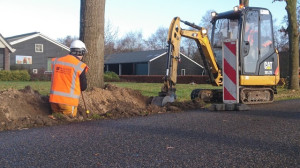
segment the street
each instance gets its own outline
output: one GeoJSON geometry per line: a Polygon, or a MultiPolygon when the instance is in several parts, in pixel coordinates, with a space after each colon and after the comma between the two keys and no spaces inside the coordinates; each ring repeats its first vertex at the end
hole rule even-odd
{"type": "Polygon", "coordinates": [[[300,100],[278,101],[271,104],[253,105],[249,111],[220,111],[216,112],[204,110],[152,115],[145,117],[137,117],[114,120],[102,120],[39,128],[33,128],[25,130],[9,131],[0,132],[0,167],[300,167],[300,100]]]}

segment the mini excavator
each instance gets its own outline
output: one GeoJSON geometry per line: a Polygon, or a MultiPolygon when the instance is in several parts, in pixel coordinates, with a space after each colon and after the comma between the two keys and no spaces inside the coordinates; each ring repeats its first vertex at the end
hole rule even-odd
{"type": "MultiPolygon", "coordinates": [[[[210,41],[208,35],[208,30],[187,21],[183,21],[179,17],[175,17],[170,24],[167,40],[168,44],[166,74],[163,79],[164,83],[158,96],[152,99],[152,104],[163,106],[169,102],[174,102],[176,98],[176,90],[175,86],[177,81],[177,69],[180,58],[180,45],[181,37],[189,38],[195,41],[212,85],[218,86],[222,86],[223,82],[222,71],[222,44],[225,39],[236,39],[238,43],[237,48],[238,52],[239,94],[239,101],[244,104],[256,104],[273,102],[274,96],[277,92],[276,87],[280,79],[279,72],[279,57],[278,52],[274,45],[272,16],[271,13],[267,8],[251,7],[244,7],[240,5],[229,11],[221,13],[212,12],[212,27],[210,41]],[[185,30],[180,27],[180,22],[192,28],[192,30],[185,30]]],[[[198,98],[207,102],[218,102],[222,101],[222,89],[194,89],[191,94],[191,100],[198,98]]]]}

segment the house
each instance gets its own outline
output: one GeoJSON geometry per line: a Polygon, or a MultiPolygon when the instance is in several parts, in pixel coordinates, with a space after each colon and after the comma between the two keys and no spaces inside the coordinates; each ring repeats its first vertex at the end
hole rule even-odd
{"type": "Polygon", "coordinates": [[[0,34],[0,70],[10,70],[10,54],[14,52],[15,52],[15,50],[4,37],[0,34]]]}
{"type": "Polygon", "coordinates": [[[43,73],[51,71],[51,59],[55,57],[60,57],[68,54],[70,50],[68,47],[38,32],[31,32],[33,33],[24,34],[6,38],[6,41],[8,41],[12,47],[16,49],[13,53],[10,54],[10,69],[27,69],[34,73],[43,73]]]}
{"type": "MultiPolygon", "coordinates": [[[[116,73],[119,75],[165,75],[166,71],[167,55],[167,51],[164,49],[160,50],[140,51],[135,52],[125,53],[113,54],[105,56],[104,61],[105,67],[105,71],[111,71],[116,73]]],[[[181,53],[180,54],[181,60],[178,66],[178,75],[203,75],[205,72],[204,67],[199,64],[188,57],[181,53]]]]}

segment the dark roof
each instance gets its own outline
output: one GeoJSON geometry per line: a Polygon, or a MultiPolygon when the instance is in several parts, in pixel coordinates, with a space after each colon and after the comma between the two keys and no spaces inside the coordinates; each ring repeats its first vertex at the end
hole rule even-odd
{"type": "Polygon", "coordinates": [[[140,51],[127,53],[123,53],[113,54],[105,56],[104,61],[105,64],[109,64],[128,63],[135,63],[148,62],[156,58],[165,54],[167,50],[165,49],[160,49],[162,50],[158,50],[140,51]]]}
{"type": "Polygon", "coordinates": [[[10,44],[2,35],[1,33],[0,36],[0,43],[1,43],[6,47],[8,48],[10,52],[15,52],[15,50],[10,44]]]}
{"type": "Polygon", "coordinates": [[[38,37],[44,38],[46,40],[55,44],[68,51],[70,50],[69,47],[65,46],[65,45],[58,42],[57,41],[50,38],[44,35],[39,32],[33,32],[31,33],[23,34],[10,37],[7,37],[6,39],[12,46],[16,44],[21,43],[28,40],[38,37]]]}
{"type": "Polygon", "coordinates": [[[6,40],[9,42],[17,41],[17,40],[28,37],[35,34],[39,34],[39,32],[31,32],[33,33],[28,33],[14,36],[8,37],[6,37],[6,40]]]}

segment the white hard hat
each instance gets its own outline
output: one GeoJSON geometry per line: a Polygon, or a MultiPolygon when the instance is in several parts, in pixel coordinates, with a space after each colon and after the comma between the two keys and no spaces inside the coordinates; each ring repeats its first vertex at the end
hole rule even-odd
{"type": "Polygon", "coordinates": [[[80,40],[75,40],[71,43],[70,48],[77,48],[82,49],[82,48],[86,50],[87,50],[85,44],[80,40]]]}
{"type": "Polygon", "coordinates": [[[81,55],[80,52],[81,52],[83,56],[86,52],[87,54],[87,50],[85,44],[80,40],[74,40],[71,44],[70,46],[71,52],[76,53],[76,55],[81,55]]]}

